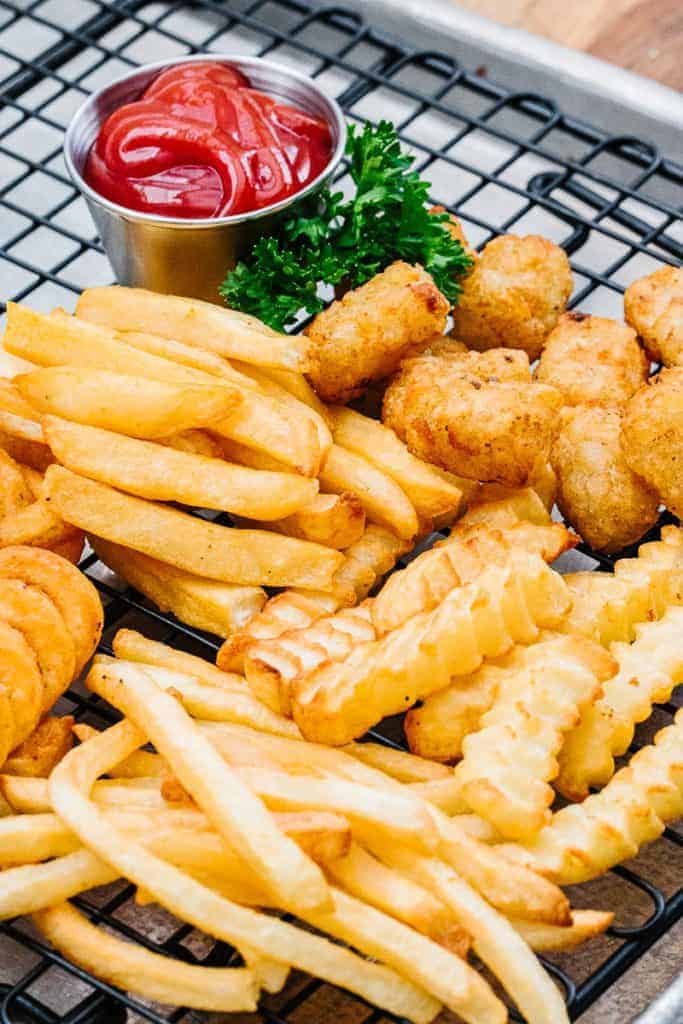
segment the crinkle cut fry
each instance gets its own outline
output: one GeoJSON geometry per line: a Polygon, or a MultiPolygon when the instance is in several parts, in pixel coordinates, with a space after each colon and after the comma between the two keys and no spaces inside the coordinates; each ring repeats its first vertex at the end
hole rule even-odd
{"type": "Polygon", "coordinates": [[[636,725],[650,717],[653,704],[668,701],[675,685],[683,679],[683,608],[672,606],[659,621],[636,626],[636,638],[632,644],[614,643],[610,649],[619,666],[615,675],[604,684],[602,697],[584,709],[580,722],[568,735],[559,757],[560,769],[557,786],[564,795],[575,800],[586,797],[591,786],[605,785],[614,773],[614,758],[626,752],[633,738],[636,725]]]}
{"type": "Polygon", "coordinates": [[[427,698],[419,708],[412,709],[406,716],[404,726],[410,749],[420,756],[441,761],[453,761],[462,757],[464,738],[479,728],[482,717],[492,706],[498,692],[519,672],[532,666],[551,672],[555,659],[569,656],[579,660],[596,675],[600,682],[609,679],[617,669],[617,664],[608,652],[596,642],[587,638],[547,632],[530,646],[517,646],[502,658],[488,660],[475,673],[454,678],[449,687],[427,698]]]}
{"type": "Polygon", "coordinates": [[[293,715],[305,738],[337,746],[359,736],[386,715],[397,713],[448,684],[451,676],[475,670],[486,656],[497,656],[510,649],[515,642],[530,642],[538,637],[539,626],[549,625],[548,618],[567,608],[569,599],[562,579],[537,556],[517,553],[508,568],[488,567],[477,582],[451,592],[434,611],[418,615],[382,639],[356,648],[344,663],[324,665],[295,682],[293,715]]]}
{"type": "Polygon", "coordinates": [[[353,604],[364,599],[380,577],[393,568],[398,558],[408,550],[410,544],[382,526],[369,524],[361,538],[344,552],[346,559],[334,577],[335,590],[327,592],[303,592],[294,588],[288,589],[270,599],[261,611],[252,617],[241,630],[235,633],[225,641],[217,656],[217,665],[224,670],[242,671],[244,654],[252,642],[276,638],[288,630],[304,628],[325,615],[334,613],[344,604],[353,604]]]}
{"type": "Polygon", "coordinates": [[[276,961],[284,959],[305,971],[355,992],[376,1005],[421,1024],[428,1024],[438,1012],[438,1002],[386,967],[364,961],[349,951],[334,947],[326,940],[302,931],[285,922],[236,905],[129,840],[111,824],[87,795],[97,777],[129,755],[147,740],[144,733],[125,720],[69,753],[53,773],[50,782],[50,796],[58,814],[90,849],[172,913],[203,931],[249,952],[276,961]]]}
{"type": "Polygon", "coordinates": [[[578,659],[557,657],[546,669],[530,666],[506,679],[489,711],[482,717],[479,730],[468,735],[463,742],[464,757],[455,771],[462,788],[462,795],[473,810],[489,821],[504,835],[514,839],[529,839],[550,821],[554,794],[549,782],[556,776],[559,769],[557,758],[566,732],[577,724],[583,711],[600,692],[599,679],[578,659]]]}
{"type": "Polygon", "coordinates": [[[303,629],[288,631],[279,637],[250,645],[244,659],[244,668],[246,679],[255,695],[274,711],[291,716],[291,685],[298,676],[328,661],[343,661],[357,645],[376,639],[370,608],[367,603],[356,608],[344,609],[331,616],[324,616],[303,629]]]}
{"type": "Polygon", "coordinates": [[[683,604],[683,529],[673,526],[664,526],[659,541],[646,542],[639,547],[637,557],[619,559],[615,564],[613,574],[591,571],[568,574],[565,579],[573,598],[572,608],[562,624],[557,627],[560,631],[588,636],[607,646],[614,641],[630,642],[634,637],[634,629],[638,623],[660,618],[669,606],[683,604]]]}
{"type": "Polygon", "coordinates": [[[683,709],[677,712],[673,724],[659,731],[652,744],[640,749],[600,792],[590,796],[580,804],[572,804],[557,812],[548,826],[542,830],[532,842],[525,845],[501,845],[500,852],[541,872],[559,884],[566,885],[587,881],[600,875],[614,865],[635,855],[642,846],[658,838],[667,823],[683,815],[683,709]]]}

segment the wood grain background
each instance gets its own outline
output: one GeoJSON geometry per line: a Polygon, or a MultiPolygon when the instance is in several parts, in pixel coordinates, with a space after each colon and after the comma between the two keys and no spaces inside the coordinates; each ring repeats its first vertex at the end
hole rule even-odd
{"type": "Polygon", "coordinates": [[[509,26],[522,28],[591,54],[656,80],[676,89],[683,90],[683,0],[458,0],[460,5],[509,26]]]}

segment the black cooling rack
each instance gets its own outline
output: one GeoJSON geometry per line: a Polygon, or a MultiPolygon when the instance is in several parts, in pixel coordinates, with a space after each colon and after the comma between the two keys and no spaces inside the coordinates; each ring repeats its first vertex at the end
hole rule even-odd
{"type": "MultiPolygon", "coordinates": [[[[391,117],[433,184],[433,198],[460,214],[470,241],[479,246],[500,232],[541,233],[562,245],[571,257],[577,287],[571,303],[593,313],[620,316],[624,286],[664,262],[679,263],[683,256],[683,169],[641,139],[616,136],[564,115],[553,102],[529,92],[508,90],[488,80],[485,68],[466,70],[439,52],[418,52],[366,26],[360,16],[339,6],[320,7],[300,0],[235,0],[229,3],[127,0],[0,0],[0,277],[3,295],[46,311],[59,303],[71,308],[83,286],[111,281],[111,272],[81,199],[70,183],[61,158],[62,132],[86,93],[136,64],[199,51],[268,55],[310,72],[339,99],[350,119],[391,117]]],[[[544,961],[565,993],[571,1016],[576,1019],[683,916],[683,890],[673,890],[683,862],[681,834],[667,828],[656,861],[648,850],[630,867],[620,867],[576,896],[576,904],[625,908],[628,917],[588,951],[544,961]]],[[[0,924],[0,1021],[4,1024],[114,1024],[125,1021],[198,1022],[207,1016],[138,1002],[73,967],[43,944],[25,920],[0,924]]],[[[131,886],[121,884],[76,900],[96,920],[152,949],[187,961],[218,965],[232,963],[235,953],[156,911],[149,911],[141,934],[131,886]]],[[[257,1015],[240,1015],[234,1020],[275,1024],[329,1019],[333,1014],[355,1024],[386,1024],[388,1017],[344,993],[333,993],[319,982],[298,975],[278,997],[267,997],[257,1015]]],[[[155,637],[213,659],[218,643],[156,611],[131,589],[124,589],[90,557],[82,566],[99,587],[106,605],[105,649],[115,627],[133,623],[155,637]]],[[[102,727],[116,714],[96,698],[74,688],[64,699],[63,710],[102,727]]],[[[614,561],[583,549],[585,565],[610,570],[614,561]]],[[[657,726],[667,725],[675,708],[669,704],[655,713],[657,726]]]]}

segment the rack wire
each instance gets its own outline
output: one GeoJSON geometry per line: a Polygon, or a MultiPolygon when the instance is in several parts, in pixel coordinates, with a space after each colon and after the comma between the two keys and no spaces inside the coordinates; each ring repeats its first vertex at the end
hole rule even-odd
{"type": "MultiPolygon", "coordinates": [[[[367,26],[359,15],[339,5],[320,7],[302,0],[235,0],[231,3],[130,0],[0,0],[0,273],[5,295],[37,308],[72,307],[82,287],[111,281],[111,272],[86,211],[68,177],[61,156],[62,133],[86,93],[138,63],[202,51],[264,55],[307,71],[340,100],[350,120],[391,118],[432,184],[433,198],[459,214],[471,243],[480,246],[500,232],[541,233],[562,245],[571,257],[577,287],[570,303],[589,312],[620,316],[623,288],[663,262],[678,263],[683,257],[683,168],[641,139],[618,136],[564,115],[553,102],[530,92],[511,90],[489,80],[485,67],[467,70],[439,51],[420,52],[367,26]]],[[[671,827],[655,847],[576,895],[584,906],[610,891],[603,904],[625,908],[628,915],[587,953],[551,957],[546,963],[565,994],[571,1017],[577,1019],[683,916],[683,890],[674,888],[683,864],[683,837],[671,827]]],[[[4,1024],[115,1024],[126,1021],[197,1022],[207,1015],[135,1001],[70,964],[44,944],[24,919],[0,924],[0,1021],[4,1024]]],[[[159,911],[148,911],[142,932],[131,886],[122,883],[77,899],[93,920],[154,950],[187,961],[215,965],[232,963],[236,953],[222,943],[215,944],[159,911]]],[[[114,629],[131,622],[150,635],[213,660],[219,643],[161,613],[102,568],[91,554],[81,566],[99,588],[106,606],[105,652],[114,629]]],[[[388,1022],[388,1016],[315,980],[295,975],[282,994],[264,999],[258,1014],[238,1019],[275,1024],[342,1017],[353,1024],[388,1022]]],[[[103,702],[76,687],[63,699],[62,710],[101,727],[117,717],[103,702]]],[[[614,560],[583,549],[583,566],[611,570],[614,560]]],[[[675,709],[673,702],[656,711],[655,726],[666,725],[675,709]]],[[[386,743],[397,742],[395,725],[372,735],[386,743]]]]}

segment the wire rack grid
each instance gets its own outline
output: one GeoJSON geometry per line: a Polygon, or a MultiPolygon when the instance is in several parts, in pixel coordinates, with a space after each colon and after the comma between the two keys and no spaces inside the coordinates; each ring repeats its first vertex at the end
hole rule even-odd
{"type": "MultiPolygon", "coordinates": [[[[86,94],[136,64],[196,52],[266,55],[310,73],[339,100],[351,120],[391,118],[432,184],[433,199],[459,214],[471,243],[480,246],[500,232],[540,233],[562,245],[571,257],[576,286],[571,305],[606,316],[621,316],[623,288],[664,262],[679,263],[683,255],[683,168],[641,139],[616,136],[566,116],[544,97],[490,82],[485,67],[467,70],[439,51],[419,52],[368,27],[358,15],[337,5],[323,8],[301,0],[234,0],[230,3],[129,0],[0,0],[0,271],[3,295],[41,310],[73,305],[82,287],[111,281],[111,272],[84,205],[69,180],[61,155],[62,132],[86,94]]],[[[620,867],[576,895],[577,905],[621,906],[618,925],[587,953],[553,957],[545,962],[564,991],[572,1019],[578,1018],[683,915],[681,834],[668,828],[663,838],[629,867],[620,867]]],[[[114,1024],[125,1021],[196,1022],[207,1017],[181,1009],[171,1010],[129,998],[69,964],[40,940],[28,921],[0,924],[0,1021],[4,1024],[114,1024]]],[[[156,951],[192,962],[219,965],[233,962],[235,954],[157,910],[146,911],[143,927],[131,887],[122,883],[76,900],[93,920],[156,951]]],[[[161,614],[89,556],[82,566],[99,588],[106,606],[105,650],[115,627],[134,624],[150,635],[213,659],[218,643],[161,614]]],[[[387,1016],[310,978],[295,976],[281,995],[265,999],[257,1015],[240,1016],[238,1021],[283,1024],[341,1017],[350,1024],[388,1024],[387,1016]]],[[[76,687],[63,699],[63,710],[100,727],[116,717],[109,707],[76,687]]],[[[610,570],[614,561],[584,549],[572,565],[610,570]]],[[[676,710],[673,703],[660,708],[636,740],[641,743],[676,710]]],[[[389,744],[401,739],[394,722],[374,736],[389,744]]]]}

